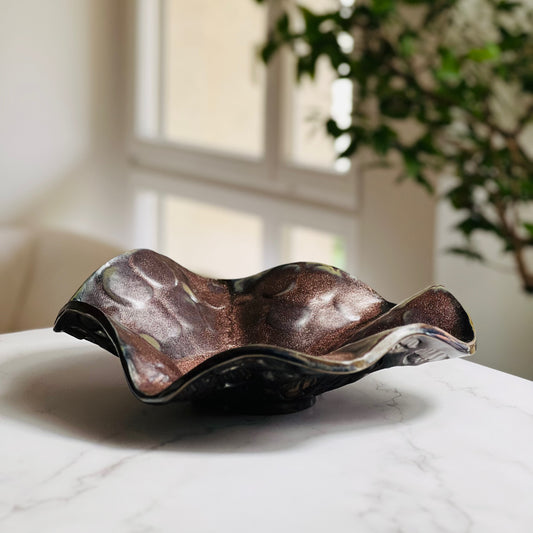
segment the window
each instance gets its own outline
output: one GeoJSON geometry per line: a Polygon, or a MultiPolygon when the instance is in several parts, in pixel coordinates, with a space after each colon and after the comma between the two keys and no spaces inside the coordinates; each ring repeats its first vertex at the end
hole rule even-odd
{"type": "Polygon", "coordinates": [[[257,157],[263,154],[264,114],[257,111],[263,109],[265,96],[264,69],[255,60],[254,47],[266,24],[265,10],[250,0],[233,0],[229,3],[209,0],[167,0],[164,4],[164,17],[161,23],[164,38],[161,61],[164,74],[162,91],[163,105],[161,132],[163,137],[172,141],[198,147],[257,157]]]}
{"type": "MultiPolygon", "coordinates": [[[[336,80],[328,65],[322,64],[315,83],[294,84],[289,57],[279,57],[267,68],[258,60],[257,51],[266,34],[268,22],[274,19],[273,9],[249,0],[218,2],[211,0],[136,0],[136,30],[134,128],[129,148],[131,173],[136,192],[137,245],[158,249],[192,270],[219,277],[234,277],[247,275],[282,262],[309,260],[324,262],[351,270],[356,266],[356,180],[350,160],[337,160],[336,155],[344,147],[335,145],[324,133],[323,119],[331,113],[340,120],[350,120],[352,89],[347,80],[336,80]]],[[[327,0],[307,0],[323,4],[327,0]]]]}
{"type": "Polygon", "coordinates": [[[263,232],[263,221],[259,215],[187,198],[168,194],[164,196],[162,235],[162,250],[171,257],[182,257],[186,258],[188,268],[198,273],[225,278],[242,277],[261,270],[263,265],[261,244],[263,232]]]}

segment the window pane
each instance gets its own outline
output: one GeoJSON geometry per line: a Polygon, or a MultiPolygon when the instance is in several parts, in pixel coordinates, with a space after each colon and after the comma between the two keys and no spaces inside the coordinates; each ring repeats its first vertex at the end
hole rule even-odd
{"type": "Polygon", "coordinates": [[[261,156],[263,149],[264,81],[264,70],[257,57],[257,46],[264,37],[266,24],[265,9],[251,0],[234,0],[230,2],[207,0],[167,0],[165,14],[164,75],[164,107],[162,121],[163,135],[171,140],[204,147],[237,152],[252,156],[261,156]]]}
{"type": "Polygon", "coordinates": [[[319,262],[335,266],[342,269],[346,268],[346,250],[344,240],[337,235],[307,227],[301,226],[291,226],[285,228],[283,248],[284,262],[304,261],[319,262]]]}
{"type": "Polygon", "coordinates": [[[163,199],[162,242],[162,252],[190,270],[203,275],[221,278],[235,278],[254,274],[262,270],[262,249],[263,227],[261,217],[172,195],[165,195],[163,199]]]}
{"type": "MultiPolygon", "coordinates": [[[[335,141],[325,132],[325,121],[332,116],[342,127],[350,126],[351,120],[353,86],[351,81],[346,79],[339,80],[328,59],[322,56],[317,62],[315,77],[312,81],[307,75],[296,84],[295,77],[295,62],[292,57],[287,61],[289,86],[289,109],[287,129],[288,133],[288,159],[297,164],[317,167],[344,172],[350,169],[350,161],[346,158],[339,160],[337,155],[347,148],[347,139],[340,138],[335,141]]],[[[338,2],[330,0],[308,0],[302,3],[317,12],[338,9],[338,2]]],[[[342,48],[349,49],[353,44],[352,39],[347,33],[338,37],[342,48]]]]}

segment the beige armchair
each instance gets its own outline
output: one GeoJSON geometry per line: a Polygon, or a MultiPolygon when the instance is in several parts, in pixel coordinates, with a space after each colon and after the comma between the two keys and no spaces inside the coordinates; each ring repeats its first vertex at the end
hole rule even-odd
{"type": "Polygon", "coordinates": [[[83,236],[55,230],[34,230],[26,228],[0,227],[0,333],[47,327],[52,326],[56,315],[61,307],[91,273],[107,261],[123,251],[116,246],[83,236]]]}

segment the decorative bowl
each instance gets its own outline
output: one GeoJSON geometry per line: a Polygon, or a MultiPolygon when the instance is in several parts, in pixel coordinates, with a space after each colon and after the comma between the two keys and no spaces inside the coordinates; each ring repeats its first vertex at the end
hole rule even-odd
{"type": "Polygon", "coordinates": [[[399,304],[390,303],[361,281],[334,267],[315,263],[290,263],[241,279],[222,280],[205,278],[188,270],[166,257],[150,250],[140,249],[117,256],[92,274],[59,312],[53,329],[97,344],[120,358],[130,387],[136,397],[146,403],[164,403],[173,400],[183,400],[235,411],[268,413],[297,411],[313,404],[317,395],[355,381],[372,372],[394,366],[411,365],[472,354],[475,350],[475,333],[468,315],[451,293],[439,286],[432,286],[399,304]]]}

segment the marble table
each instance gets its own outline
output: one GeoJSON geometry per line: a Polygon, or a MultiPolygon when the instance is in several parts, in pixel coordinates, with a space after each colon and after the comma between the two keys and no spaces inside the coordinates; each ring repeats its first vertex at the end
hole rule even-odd
{"type": "Polygon", "coordinates": [[[136,401],[128,389],[118,360],[97,347],[45,329],[0,336],[0,532],[154,532],[158,531],[209,532],[289,532],[526,533],[533,532],[533,383],[463,360],[444,361],[416,367],[384,370],[344,388],[323,395],[311,409],[296,414],[277,416],[230,416],[196,412],[187,405],[147,406],[136,401]]]}

